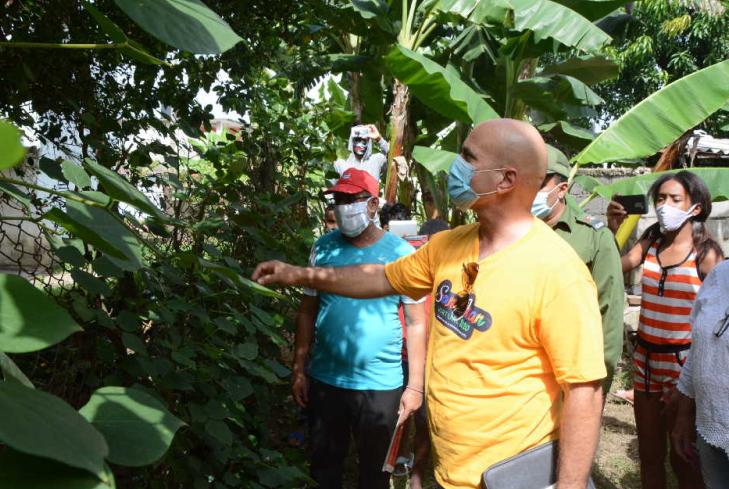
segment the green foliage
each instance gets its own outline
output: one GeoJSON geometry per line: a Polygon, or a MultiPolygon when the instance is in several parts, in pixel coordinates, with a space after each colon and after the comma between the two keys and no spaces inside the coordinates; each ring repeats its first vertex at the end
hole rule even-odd
{"type": "Polygon", "coordinates": [[[37,289],[26,280],[15,275],[0,274],[0,302],[2,306],[0,310],[0,351],[16,353],[32,352],[45,348],[62,340],[71,334],[82,330],[75,320],[62,308],[43,292],[37,289]]]}
{"type": "Polygon", "coordinates": [[[20,140],[20,131],[11,124],[4,120],[0,120],[0,147],[4,148],[0,156],[0,170],[6,169],[14,166],[22,160],[26,152],[20,140]]]}
{"type": "Polygon", "coordinates": [[[184,424],[177,418],[169,413],[157,399],[139,389],[116,387],[105,387],[94,392],[89,401],[79,412],[86,419],[108,440],[109,446],[108,460],[114,464],[128,466],[142,466],[151,464],[159,460],[169,447],[176,431],[184,424]]]}
{"type": "MultiPolygon", "coordinates": [[[[601,119],[608,120],[617,118],[654,92],[683,77],[729,58],[729,16],[726,12],[726,3],[712,2],[684,2],[677,0],[650,0],[634,3],[630,16],[624,18],[615,35],[617,41],[606,50],[606,54],[620,66],[619,78],[598,87],[597,92],[607,101],[601,109],[601,119]],[[717,5],[718,10],[710,6],[717,5]]],[[[721,127],[729,122],[729,112],[723,111],[717,113],[702,123],[702,128],[716,136],[721,127]]]]}
{"type": "MultiPolygon", "coordinates": [[[[591,190],[605,199],[610,200],[614,194],[628,195],[642,194],[646,196],[651,186],[656,179],[667,173],[675,173],[683,170],[679,169],[665,172],[651,173],[623,179],[608,185],[597,185],[591,190]]],[[[696,174],[707,184],[714,202],[720,201],[729,200],[729,169],[725,168],[690,168],[686,170],[696,174]]]]}
{"type": "Polygon", "coordinates": [[[534,33],[535,41],[538,42],[544,39],[553,39],[566,46],[588,52],[594,52],[611,41],[611,37],[590,21],[570,8],[548,0],[508,0],[514,9],[514,27],[519,30],[530,30],[534,33]]]}
{"type": "Polygon", "coordinates": [[[397,46],[387,55],[386,60],[389,70],[411,90],[425,105],[449,118],[463,122],[476,123],[498,117],[497,113],[485,102],[481,96],[460,79],[457,75],[422,55],[401,46],[397,46]]]}
{"type": "MultiPolygon", "coordinates": [[[[333,136],[325,118],[330,102],[314,104],[302,97],[285,73],[309,57],[305,48],[292,53],[287,42],[308,10],[306,5],[249,4],[243,16],[236,5],[217,1],[214,7],[225,21],[209,15],[200,28],[220,31],[222,21],[244,35],[249,47],[237,46],[235,56],[203,58],[169,50],[117,11],[109,0],[92,3],[51,1],[43,4],[10,5],[0,27],[13,41],[0,61],[0,78],[7,89],[0,96],[1,109],[61,157],[34,161],[0,177],[1,198],[26,211],[20,218],[39,228],[53,250],[49,296],[17,276],[0,276],[0,342],[8,352],[44,350],[12,358],[0,353],[0,398],[6,418],[0,429],[0,486],[33,488],[184,487],[292,487],[308,479],[298,467],[302,455],[281,448],[280,426],[272,421],[271,412],[284,411],[289,370],[283,365],[292,326],[291,298],[249,281],[252,264],[267,258],[287,258],[304,263],[317,226],[318,194],[306,190],[325,186],[324,162],[334,158],[333,136]],[[242,127],[203,142],[192,159],[190,140],[202,140],[202,130],[210,128],[210,107],[200,107],[193,99],[200,87],[209,90],[222,66],[232,79],[216,88],[225,107],[248,115],[242,127]],[[65,49],[51,56],[27,48],[29,43],[71,44],[107,36],[114,43],[97,50],[65,49]],[[36,183],[41,172],[59,181],[61,188],[47,188],[36,183]],[[150,187],[164,190],[155,203],[148,196],[150,187]],[[132,467],[112,473],[107,463],[132,467]],[[47,407],[41,411],[27,408],[30,401],[47,407]],[[172,118],[159,114],[160,106],[171,109],[172,118]],[[152,142],[140,136],[142,132],[155,133],[152,142]],[[60,431],[59,424],[75,431],[73,435],[60,431]],[[275,65],[277,72],[263,68],[263,62],[275,65]]],[[[173,44],[182,40],[171,28],[186,28],[180,18],[136,12],[155,24],[148,31],[173,44]]],[[[208,16],[199,1],[156,2],[155,8],[189,7],[208,16]]],[[[228,32],[211,41],[221,52],[231,40],[228,32]]],[[[194,30],[185,32],[187,42],[199,44],[204,35],[194,30]]],[[[15,146],[0,140],[1,153],[15,146]]],[[[175,44],[177,48],[195,50],[197,46],[175,44]]]]}
{"type": "Polygon", "coordinates": [[[448,172],[457,154],[451,152],[420,146],[415,146],[413,150],[413,158],[424,167],[432,174],[435,175],[441,172],[448,172]]]}
{"type": "Polygon", "coordinates": [[[0,408],[4,414],[0,419],[0,441],[18,451],[36,456],[50,458],[70,466],[87,470],[103,481],[108,481],[103,459],[108,455],[108,447],[103,436],[97,431],[69,405],[60,399],[47,393],[27,387],[17,382],[0,382],[0,408]]]}
{"type": "Polygon", "coordinates": [[[30,456],[11,449],[4,449],[0,454],[0,487],[31,489],[115,489],[116,485],[109,469],[106,466],[106,477],[107,483],[86,471],[79,469],[45,458],[30,456]]]}
{"type": "Polygon", "coordinates": [[[226,51],[242,40],[223,19],[198,0],[114,0],[117,5],[144,30],[173,47],[199,54],[219,54],[226,51]]]}
{"type": "Polygon", "coordinates": [[[729,84],[725,82],[729,76],[729,59],[694,73],[676,81],[650,96],[631,109],[602,133],[573,160],[579,164],[637,158],[653,155],[663,147],[669,144],[724,106],[729,99],[729,84]]]}

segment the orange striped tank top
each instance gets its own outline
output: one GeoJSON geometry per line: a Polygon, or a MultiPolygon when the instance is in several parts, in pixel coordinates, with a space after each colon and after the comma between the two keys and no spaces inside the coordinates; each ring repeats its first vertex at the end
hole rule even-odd
{"type": "Polygon", "coordinates": [[[658,256],[659,241],[655,241],[650,247],[644,261],[641,280],[642,294],[638,333],[639,337],[648,342],[661,345],[667,344],[676,345],[689,344],[691,340],[691,326],[689,320],[690,313],[698,291],[702,283],[697,266],[695,249],[681,263],[667,267],[663,267],[658,256]]]}

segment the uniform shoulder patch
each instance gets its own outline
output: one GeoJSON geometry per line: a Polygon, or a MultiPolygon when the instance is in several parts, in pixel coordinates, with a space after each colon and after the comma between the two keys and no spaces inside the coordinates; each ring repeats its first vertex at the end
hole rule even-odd
{"type": "Polygon", "coordinates": [[[605,226],[605,222],[590,215],[585,214],[578,219],[589,225],[594,229],[597,230],[601,229],[605,226]]]}

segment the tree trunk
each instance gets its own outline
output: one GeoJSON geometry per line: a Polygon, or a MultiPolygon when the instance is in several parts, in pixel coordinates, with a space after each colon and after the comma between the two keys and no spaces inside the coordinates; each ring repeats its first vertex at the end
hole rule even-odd
{"type": "Polygon", "coordinates": [[[392,134],[390,140],[391,142],[388,157],[388,170],[385,189],[385,200],[389,203],[395,203],[397,196],[398,178],[396,165],[393,159],[398,156],[403,156],[408,160],[410,160],[412,148],[408,139],[408,135],[407,126],[409,114],[409,98],[410,96],[408,87],[395,78],[393,89],[393,102],[389,110],[392,134]]]}
{"type": "Polygon", "coordinates": [[[357,72],[350,72],[351,85],[350,88],[352,111],[354,113],[355,123],[359,124],[363,124],[363,105],[361,95],[361,74],[357,72]]]}

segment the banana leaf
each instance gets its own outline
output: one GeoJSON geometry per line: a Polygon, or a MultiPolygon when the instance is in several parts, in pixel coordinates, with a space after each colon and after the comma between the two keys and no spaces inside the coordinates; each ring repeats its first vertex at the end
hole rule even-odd
{"type": "Polygon", "coordinates": [[[693,73],[674,82],[654,93],[634,107],[612,124],[578,155],[573,159],[577,164],[596,163],[639,158],[652,155],[704,120],[725,105],[729,99],[729,59],[693,73]]]}
{"type": "Polygon", "coordinates": [[[521,31],[531,30],[534,34],[534,41],[538,42],[544,39],[554,39],[567,46],[589,52],[596,51],[611,41],[611,37],[589,20],[573,10],[550,0],[509,0],[514,12],[514,29],[521,31]]]}
{"type": "Polygon", "coordinates": [[[552,75],[548,77],[537,76],[517,83],[511,90],[512,95],[525,103],[529,107],[540,111],[557,120],[565,118],[572,113],[572,108],[588,106],[595,106],[600,104],[604,101],[585,84],[577,79],[566,75],[552,75]]]}
{"type": "Polygon", "coordinates": [[[539,75],[558,74],[569,75],[589,85],[612,79],[617,77],[619,73],[619,68],[617,64],[610,60],[602,56],[584,56],[580,57],[571,58],[561,63],[545,66],[539,75]]]}
{"type": "Polygon", "coordinates": [[[460,79],[454,71],[448,70],[434,61],[418,53],[401,46],[395,46],[385,58],[386,64],[392,75],[408,86],[409,90],[425,105],[448,118],[466,123],[476,124],[499,116],[481,95],[460,79]]]}
{"type": "MultiPolygon", "coordinates": [[[[676,173],[683,170],[671,170],[665,172],[651,173],[623,179],[617,181],[608,185],[599,185],[593,188],[593,192],[609,201],[614,194],[627,195],[646,194],[655,180],[666,173],[676,173]]],[[[714,202],[729,200],[729,168],[689,168],[685,171],[690,171],[698,176],[705,182],[709,189],[714,202]]]]}
{"type": "Polygon", "coordinates": [[[175,48],[198,54],[220,54],[230,49],[239,42],[244,41],[230,27],[226,22],[199,0],[114,0],[117,6],[123,11],[140,27],[148,33],[165,43],[175,48]]]}
{"type": "Polygon", "coordinates": [[[436,175],[440,172],[448,172],[452,163],[457,155],[456,153],[422,146],[415,146],[413,149],[413,159],[419,163],[431,173],[431,174],[436,175]]]}
{"type": "Polygon", "coordinates": [[[595,135],[590,131],[563,120],[557,122],[541,124],[537,128],[544,133],[548,133],[558,141],[563,144],[577,150],[581,150],[595,138],[595,135]]]}

